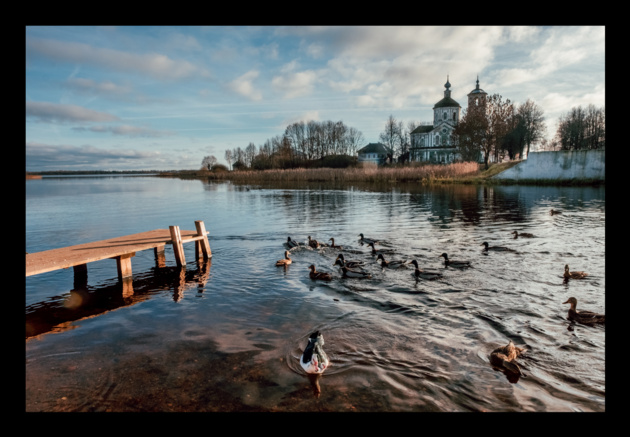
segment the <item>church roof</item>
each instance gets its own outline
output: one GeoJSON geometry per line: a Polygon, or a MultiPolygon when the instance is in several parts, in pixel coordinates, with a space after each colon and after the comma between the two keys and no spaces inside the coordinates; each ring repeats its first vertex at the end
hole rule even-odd
{"type": "Polygon", "coordinates": [[[479,79],[477,76],[476,87],[475,89],[474,89],[468,94],[469,96],[475,94],[488,94],[482,89],[480,89],[479,84],[479,79]]]}
{"type": "Polygon", "coordinates": [[[448,107],[462,107],[455,100],[450,97],[445,97],[437,103],[435,105],[433,109],[437,108],[448,107]]]}
{"type": "Polygon", "coordinates": [[[422,125],[420,126],[419,126],[411,132],[412,134],[419,133],[426,133],[431,131],[435,127],[432,125],[422,125]]]}
{"type": "Polygon", "coordinates": [[[359,149],[357,153],[380,153],[385,154],[389,153],[389,151],[385,145],[381,143],[369,143],[369,144],[360,149],[359,149]]]}

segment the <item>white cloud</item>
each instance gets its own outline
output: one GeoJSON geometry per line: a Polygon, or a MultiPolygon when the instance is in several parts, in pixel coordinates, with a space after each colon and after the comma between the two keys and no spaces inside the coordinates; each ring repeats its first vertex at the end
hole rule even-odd
{"type": "Polygon", "coordinates": [[[29,118],[44,122],[76,122],[80,123],[89,122],[101,122],[118,121],[119,118],[111,114],[92,110],[76,105],[71,105],[57,104],[46,102],[38,102],[26,101],[26,118],[29,118]]]}
{"type": "Polygon", "coordinates": [[[174,60],[165,55],[157,53],[142,54],[132,53],[111,49],[94,47],[84,43],[68,42],[36,38],[26,38],[27,57],[37,55],[60,61],[91,64],[112,69],[118,71],[147,75],[162,80],[184,79],[194,76],[210,76],[207,71],[183,60],[174,60]]]}
{"type": "Polygon", "coordinates": [[[299,72],[291,72],[280,76],[276,76],[272,79],[271,83],[275,91],[282,93],[284,97],[289,99],[303,96],[311,94],[313,90],[317,76],[315,72],[311,70],[307,70],[299,72]]]}
{"type": "Polygon", "coordinates": [[[148,128],[129,125],[109,126],[102,126],[93,126],[89,128],[79,127],[72,128],[73,130],[80,131],[88,131],[98,133],[110,133],[115,135],[119,135],[133,137],[162,137],[175,134],[173,132],[164,130],[157,130],[148,128]]]}
{"type": "Polygon", "coordinates": [[[227,84],[228,88],[240,95],[241,95],[255,101],[261,100],[262,96],[261,92],[257,90],[254,86],[253,81],[258,78],[259,72],[255,70],[251,70],[234,80],[227,84]]]}

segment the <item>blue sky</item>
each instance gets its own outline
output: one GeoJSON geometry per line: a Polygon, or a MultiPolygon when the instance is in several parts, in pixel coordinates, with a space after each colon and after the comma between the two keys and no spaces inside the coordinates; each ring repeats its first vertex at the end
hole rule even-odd
{"type": "Polygon", "coordinates": [[[324,27],[124,26],[120,27],[30,26],[25,27],[26,171],[65,170],[161,170],[198,169],[205,155],[213,155],[225,165],[224,150],[255,144],[257,148],[269,139],[282,134],[288,125],[299,120],[339,121],[362,132],[366,144],[377,141],[390,114],[398,121],[432,122],[432,106],[442,98],[448,75],[453,98],[465,109],[469,92],[474,89],[478,75],[481,89],[519,104],[531,99],[545,112],[548,139],[555,135],[558,118],[575,106],[605,106],[605,26],[513,26],[340,26],[324,27]]]}

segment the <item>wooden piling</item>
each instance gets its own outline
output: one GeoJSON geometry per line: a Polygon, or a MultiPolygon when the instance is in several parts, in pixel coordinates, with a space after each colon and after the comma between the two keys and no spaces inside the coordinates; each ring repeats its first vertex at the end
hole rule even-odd
{"type": "Polygon", "coordinates": [[[182,241],[181,234],[179,226],[169,226],[176,262],[179,267],[186,266],[185,256],[182,241]]]}

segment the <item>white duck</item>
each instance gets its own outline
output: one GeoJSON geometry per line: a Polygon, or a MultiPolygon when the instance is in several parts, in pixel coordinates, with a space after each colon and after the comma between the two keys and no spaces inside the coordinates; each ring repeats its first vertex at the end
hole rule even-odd
{"type": "Polygon", "coordinates": [[[328,356],[323,350],[324,340],[323,336],[319,331],[315,331],[310,335],[308,343],[300,359],[300,364],[307,374],[321,374],[330,364],[328,356]]]}

